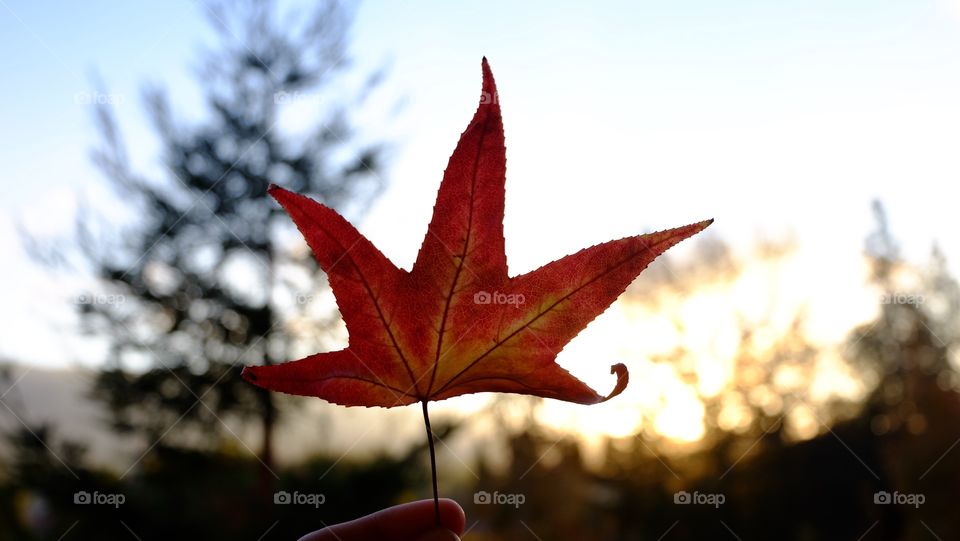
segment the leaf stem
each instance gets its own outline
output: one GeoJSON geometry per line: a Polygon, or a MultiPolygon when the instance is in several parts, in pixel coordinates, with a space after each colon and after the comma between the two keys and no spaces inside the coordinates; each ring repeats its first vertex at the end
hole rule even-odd
{"type": "Polygon", "coordinates": [[[438,487],[436,461],[434,439],[434,435],[432,431],[428,413],[428,401],[424,400],[422,403],[422,409],[423,415],[429,447],[431,467],[432,477],[432,483],[434,502],[435,518],[437,526],[441,526],[439,506],[438,487]]]}

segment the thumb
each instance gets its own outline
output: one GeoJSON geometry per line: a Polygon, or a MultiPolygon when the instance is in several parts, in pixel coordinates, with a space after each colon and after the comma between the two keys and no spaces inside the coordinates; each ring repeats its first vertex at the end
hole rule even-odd
{"type": "Polygon", "coordinates": [[[444,528],[439,528],[430,531],[423,536],[417,539],[417,541],[460,541],[460,538],[453,532],[444,528]]]}

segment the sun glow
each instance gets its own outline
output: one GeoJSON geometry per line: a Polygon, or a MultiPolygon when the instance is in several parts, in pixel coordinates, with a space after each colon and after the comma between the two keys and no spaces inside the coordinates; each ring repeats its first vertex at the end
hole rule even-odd
{"type": "MultiPolygon", "coordinates": [[[[747,396],[752,405],[778,412],[785,404],[778,393],[808,385],[817,401],[840,395],[852,397],[860,391],[840,367],[836,346],[849,329],[871,317],[877,303],[866,286],[849,287],[862,282],[862,265],[848,265],[846,273],[836,266],[830,269],[832,280],[820,280],[817,275],[824,272],[816,259],[798,251],[775,261],[748,261],[731,281],[695,287],[689,295],[662,294],[656,307],[625,296],[587,327],[557,358],[562,365],[601,392],[611,387],[610,364],[623,361],[630,369],[631,383],[623,394],[606,403],[589,407],[548,400],[538,412],[540,421],[559,430],[572,430],[594,443],[605,437],[624,438],[643,432],[654,433],[676,444],[698,442],[706,434],[704,399],[721,396],[723,406],[716,423],[723,429],[734,430],[749,422],[749,406],[725,395],[738,378],[753,376],[735,374],[737,355],[741,355],[741,337],[746,325],[754,331],[751,353],[760,357],[783,336],[798,331],[824,347],[812,367],[803,372],[786,367],[775,375],[776,388],[759,387],[747,396]],[[801,313],[806,315],[801,332],[792,327],[801,313]]],[[[799,438],[815,435],[817,427],[812,425],[813,412],[799,410],[790,416],[799,438]]]]}

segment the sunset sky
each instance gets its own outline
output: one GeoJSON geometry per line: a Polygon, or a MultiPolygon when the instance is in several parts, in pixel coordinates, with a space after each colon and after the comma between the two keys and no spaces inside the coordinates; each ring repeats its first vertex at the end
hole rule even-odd
{"type": "MultiPolygon", "coordinates": [[[[768,269],[755,269],[734,290],[689,300],[689,324],[715,345],[729,331],[714,318],[757,302],[773,283],[788,306],[809,305],[812,333],[826,342],[841,340],[850,327],[871,317],[877,296],[863,287],[862,243],[872,226],[871,199],[882,198],[908,259],[923,261],[936,240],[956,268],[960,253],[960,229],[943,225],[957,210],[956,184],[960,169],[960,0],[789,0],[774,2],[682,0],[604,3],[605,9],[536,1],[517,11],[513,2],[364,2],[358,11],[350,49],[359,72],[387,65],[386,80],[357,117],[364,137],[393,143],[385,176],[389,187],[358,227],[396,263],[409,268],[421,242],[447,158],[477,105],[481,56],[488,57],[498,82],[507,138],[508,173],[505,227],[511,274],[519,274],[585,246],[613,238],[715,218],[708,232],[746,253],[757,239],[793,237],[797,254],[772,279],[768,269]]],[[[0,245],[7,309],[0,312],[0,357],[51,367],[93,364],[98,350],[73,336],[70,299],[85,282],[82,276],[55,279],[31,266],[18,242],[17,223],[44,236],[69,233],[78,198],[105,202],[103,180],[88,158],[96,140],[90,100],[111,99],[135,164],[145,172],[163,174],[140,97],[144,82],[162,83],[168,87],[176,115],[187,120],[203,112],[193,73],[198,49],[210,40],[202,2],[178,1],[151,4],[0,1],[0,63],[5,83],[0,90],[0,162],[4,163],[0,204],[0,245]]],[[[543,414],[558,425],[572,423],[606,434],[630,433],[638,406],[658,388],[667,390],[670,406],[658,431],[681,440],[697,437],[697,406],[671,376],[644,360],[658,345],[656,314],[638,314],[617,304],[562,353],[560,362],[598,388],[610,388],[609,364],[625,359],[634,372],[633,386],[620,401],[585,412],[551,404],[543,414]]],[[[293,134],[312,124],[311,113],[325,104],[306,96],[290,105],[279,126],[293,134]]],[[[706,370],[722,380],[722,353],[706,370]]],[[[126,218],[121,207],[104,209],[118,219],[126,218]]],[[[690,256],[691,243],[677,249],[678,257],[690,256]]]]}

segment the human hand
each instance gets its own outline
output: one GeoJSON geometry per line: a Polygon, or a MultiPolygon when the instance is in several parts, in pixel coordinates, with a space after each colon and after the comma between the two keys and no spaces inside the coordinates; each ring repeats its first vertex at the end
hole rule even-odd
{"type": "Polygon", "coordinates": [[[448,499],[439,499],[441,526],[437,526],[433,499],[403,504],[382,510],[355,520],[327,527],[304,536],[298,541],[458,541],[465,528],[465,513],[455,501],[448,499]]]}

